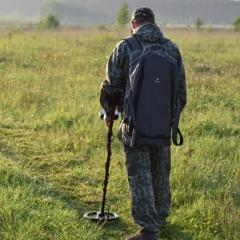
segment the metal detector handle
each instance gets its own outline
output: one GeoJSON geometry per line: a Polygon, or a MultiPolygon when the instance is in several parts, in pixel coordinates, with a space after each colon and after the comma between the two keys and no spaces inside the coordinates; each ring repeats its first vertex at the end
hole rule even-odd
{"type": "MultiPolygon", "coordinates": [[[[113,93],[110,102],[109,100],[110,112],[110,122],[108,128],[108,135],[107,139],[108,141],[107,145],[108,153],[107,159],[108,169],[109,170],[110,159],[111,155],[111,144],[113,133],[112,129],[113,127],[113,123],[115,119],[115,114],[119,99],[121,92],[119,91],[117,91],[113,93]]],[[[105,177],[106,183],[107,181],[107,172],[105,177]]]]}
{"type": "Polygon", "coordinates": [[[116,106],[112,105],[110,109],[110,122],[108,126],[107,141],[107,152],[108,150],[106,165],[106,170],[104,182],[104,186],[107,186],[108,184],[109,169],[110,165],[110,160],[112,152],[111,151],[111,145],[113,134],[112,128],[113,128],[114,113],[116,108],[116,106]]]}
{"type": "Polygon", "coordinates": [[[114,119],[115,119],[115,113],[117,106],[118,101],[119,99],[120,93],[119,91],[112,93],[112,97],[109,103],[110,109],[110,121],[108,126],[107,143],[107,148],[108,152],[106,166],[106,172],[105,176],[104,185],[107,185],[108,183],[109,170],[111,154],[111,143],[113,139],[113,131],[112,131],[114,119]]]}

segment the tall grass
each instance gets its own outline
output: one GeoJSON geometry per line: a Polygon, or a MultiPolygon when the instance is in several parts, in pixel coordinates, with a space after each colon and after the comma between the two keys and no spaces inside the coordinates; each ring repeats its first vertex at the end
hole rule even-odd
{"type": "MultiPolygon", "coordinates": [[[[126,178],[122,147],[116,137],[113,142],[113,150],[107,194],[107,208],[118,213],[120,217],[119,221],[101,225],[89,222],[83,218],[83,214],[91,210],[101,210],[102,182],[104,177],[106,156],[106,137],[107,129],[99,117],[99,97],[100,83],[104,79],[106,61],[115,44],[128,34],[128,30],[117,31],[108,29],[104,30],[90,28],[73,31],[42,32],[32,31],[12,31],[8,30],[0,32],[0,130],[0,239],[124,239],[125,235],[139,230],[131,218],[130,195],[126,178]]],[[[240,182],[239,145],[240,104],[239,93],[240,63],[239,34],[229,31],[212,30],[207,32],[190,29],[171,29],[165,28],[164,33],[179,45],[185,65],[188,84],[188,104],[181,117],[180,125],[185,138],[184,147],[172,147],[172,167],[171,182],[173,198],[171,212],[166,229],[158,235],[160,239],[240,239],[240,197],[239,186],[240,182]]],[[[115,122],[114,129],[116,135],[119,122],[115,122]]]]}

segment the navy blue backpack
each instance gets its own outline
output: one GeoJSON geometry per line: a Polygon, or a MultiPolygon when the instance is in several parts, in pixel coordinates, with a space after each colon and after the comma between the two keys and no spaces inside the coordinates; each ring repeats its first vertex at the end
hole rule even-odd
{"type": "Polygon", "coordinates": [[[179,76],[177,63],[173,60],[165,53],[163,45],[165,42],[170,41],[166,38],[162,37],[158,44],[153,44],[143,48],[136,36],[127,37],[126,39],[131,49],[129,68],[129,78],[127,84],[125,93],[123,117],[121,125],[121,140],[125,146],[135,147],[144,144],[166,147],[171,145],[171,142],[178,146],[183,144],[183,138],[178,126],[180,111],[180,104],[177,94],[178,76],[179,76]]]}

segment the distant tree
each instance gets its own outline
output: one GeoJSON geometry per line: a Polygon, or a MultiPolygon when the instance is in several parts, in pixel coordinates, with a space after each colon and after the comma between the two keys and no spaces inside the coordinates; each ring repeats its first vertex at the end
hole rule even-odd
{"type": "Polygon", "coordinates": [[[43,0],[41,4],[39,14],[41,19],[42,19],[49,15],[49,14],[53,14],[57,16],[59,20],[63,20],[65,18],[66,12],[65,6],[62,0],[43,0]]]}
{"type": "Polygon", "coordinates": [[[129,10],[128,4],[125,1],[124,3],[121,7],[117,15],[117,23],[119,26],[123,26],[127,24],[130,21],[129,10]]]}
{"type": "Polygon", "coordinates": [[[53,29],[57,28],[60,24],[58,17],[56,15],[49,13],[51,14],[49,14],[43,19],[42,19],[38,25],[38,28],[45,29],[53,29]]]}
{"type": "Polygon", "coordinates": [[[196,20],[195,24],[196,24],[197,29],[201,29],[200,28],[203,24],[203,20],[202,19],[198,17],[196,20]]]}
{"type": "Polygon", "coordinates": [[[240,16],[238,17],[233,21],[232,25],[235,31],[240,31],[240,16]]]}

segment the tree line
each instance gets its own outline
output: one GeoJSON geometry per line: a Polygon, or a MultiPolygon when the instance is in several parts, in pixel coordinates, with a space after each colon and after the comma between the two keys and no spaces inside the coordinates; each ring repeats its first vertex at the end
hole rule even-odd
{"type": "MultiPolygon", "coordinates": [[[[56,28],[60,26],[61,18],[65,15],[64,10],[65,12],[64,7],[61,2],[60,2],[56,0],[46,0],[42,2],[42,3],[40,11],[41,20],[38,25],[39,28],[45,28],[52,29],[56,28]]],[[[116,18],[116,22],[118,26],[122,27],[128,23],[129,23],[130,19],[129,7],[127,3],[125,2],[124,2],[117,13],[116,18]]],[[[240,16],[237,17],[237,18],[233,20],[232,25],[233,29],[236,31],[240,31],[240,16]]],[[[197,29],[199,29],[204,25],[204,21],[201,17],[197,17],[195,21],[195,25],[197,29]]]]}

